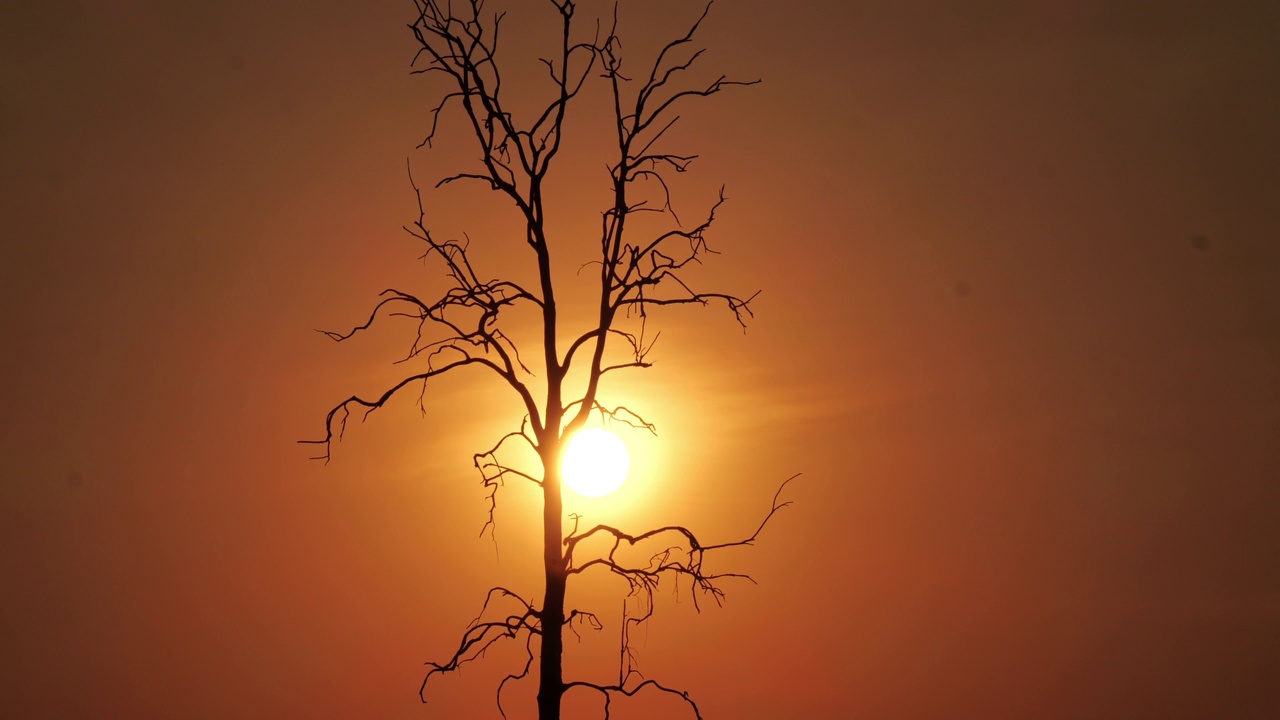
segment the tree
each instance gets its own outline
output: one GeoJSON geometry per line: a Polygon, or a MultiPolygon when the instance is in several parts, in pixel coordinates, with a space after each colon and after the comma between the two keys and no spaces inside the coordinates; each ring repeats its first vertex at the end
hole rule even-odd
{"type": "Polygon", "coordinates": [[[696,289],[686,273],[712,253],[706,237],[725,198],[723,191],[695,226],[682,225],[671,206],[669,175],[686,171],[697,156],[664,151],[662,142],[684,104],[752,83],[719,77],[704,84],[679,84],[703,52],[692,41],[710,8],[710,2],[685,34],[663,46],[638,81],[624,75],[616,7],[607,32],[597,20],[589,38],[579,31],[574,0],[545,0],[545,11],[556,13],[560,32],[553,57],[540,59],[552,91],[533,113],[518,113],[507,103],[497,52],[504,13],[485,13],[483,0],[415,0],[416,18],[409,26],[419,46],[413,72],[442,77],[447,89],[432,111],[424,145],[432,144],[444,112],[458,112],[479,154],[479,165],[443,178],[435,188],[465,181],[479,183],[516,207],[536,282],[527,287],[511,279],[485,279],[468,254],[469,241],[438,240],[427,227],[422,190],[409,174],[418,203],[418,218],[407,231],[426,245],[425,258],[442,264],[451,283],[440,295],[424,296],[396,289],[385,290],[363,323],[344,333],[324,332],[334,340],[345,341],[383,318],[408,318],[417,328],[405,361],[419,367],[373,399],[354,395],[334,406],[326,416],[324,438],[306,441],[322,446],[326,462],[353,411],[365,418],[407,388],[419,388],[421,405],[430,381],[470,366],[491,374],[517,396],[525,412],[520,427],[473,457],[489,499],[487,529],[492,530],[498,491],[508,479],[532,483],[541,489],[545,591],[540,605],[502,586],[488,591],[481,611],[447,661],[431,665],[420,691],[424,701],[427,681],[475,659],[497,641],[524,638],[527,658],[523,668],[503,679],[496,692],[500,712],[505,683],[530,675],[538,638],[538,718],[559,718],[562,696],[581,688],[601,695],[606,719],[611,699],[648,689],[678,695],[701,717],[688,693],[640,676],[634,666],[628,631],[651,616],[653,593],[663,579],[690,583],[696,605],[699,595],[722,601],[722,580],[748,576],[704,571],[706,554],[751,543],[780,508],[783,483],[754,533],[731,542],[705,543],[689,529],[675,524],[632,534],[604,524],[580,530],[577,517],[563,514],[560,461],[562,446],[595,414],[653,431],[653,426],[627,407],[611,407],[602,402],[602,378],[615,372],[648,367],[654,339],[645,332],[650,311],[667,305],[723,305],[744,328],[754,297],[696,289]],[[613,202],[602,213],[593,322],[562,349],[559,338],[563,329],[551,267],[558,246],[548,229],[544,189],[561,146],[567,113],[586,84],[602,79],[611,99],[616,151],[607,168],[613,202]],[[574,576],[603,570],[625,579],[639,609],[623,619],[618,682],[610,685],[563,678],[563,630],[577,623],[603,627],[595,613],[565,607],[566,586],[574,576]],[[517,310],[531,310],[540,322],[540,362],[519,348],[507,326],[517,310]],[[540,467],[522,468],[505,460],[507,443],[524,443],[536,453],[540,467]],[[647,543],[660,548],[644,563],[631,563],[623,551],[647,543]],[[666,228],[656,232],[632,220],[641,213],[654,213],[666,228]],[[502,618],[490,618],[500,601],[517,608],[502,618]],[[601,553],[587,555],[591,540],[609,548],[601,553]],[[580,382],[570,381],[570,369],[579,369],[580,382]]]}

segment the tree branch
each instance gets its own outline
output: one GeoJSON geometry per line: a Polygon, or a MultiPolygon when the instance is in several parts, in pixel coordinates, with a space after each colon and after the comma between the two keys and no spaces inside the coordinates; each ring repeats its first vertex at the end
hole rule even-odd
{"type": "MultiPolygon", "coordinates": [[[[454,654],[444,663],[430,662],[424,663],[430,667],[423,680],[419,692],[420,700],[426,704],[426,685],[434,675],[458,671],[462,665],[481,658],[489,648],[502,639],[518,637],[519,633],[526,632],[532,635],[542,633],[538,623],[530,621],[538,620],[540,616],[531,603],[518,594],[504,587],[494,587],[487,592],[480,613],[468,625],[454,654]],[[521,614],[511,613],[501,620],[481,622],[495,596],[499,599],[509,598],[518,601],[523,609],[521,614]]],[[[503,680],[498,689],[499,710],[501,710],[501,689],[509,679],[518,679],[528,672],[528,663],[523,672],[503,680]]]]}
{"type": "Polygon", "coordinates": [[[325,452],[311,458],[328,462],[331,454],[331,442],[335,439],[341,440],[353,405],[363,408],[362,421],[374,411],[382,407],[396,394],[407,385],[421,380],[424,389],[427,380],[463,366],[476,364],[488,368],[501,375],[505,374],[503,370],[492,362],[484,358],[471,356],[468,356],[438,368],[430,369],[426,372],[415,374],[403,379],[385,391],[377,399],[369,400],[353,395],[335,406],[327,414],[325,420],[326,433],[324,438],[316,440],[299,440],[300,444],[322,445],[325,452]],[[337,433],[334,432],[335,418],[337,419],[337,433]]]}
{"type": "MultiPolygon", "coordinates": [[[[753,545],[760,534],[777,512],[790,505],[790,501],[780,502],[781,493],[799,475],[794,475],[780,484],[772,499],[769,510],[751,534],[741,539],[706,545],[687,527],[676,525],[662,526],[633,536],[609,525],[600,524],[584,532],[577,532],[578,516],[574,516],[574,529],[564,541],[567,572],[569,576],[581,574],[593,567],[603,568],[625,580],[628,585],[628,598],[638,598],[644,610],[639,617],[627,617],[625,599],[623,609],[623,631],[620,646],[619,680],[617,684],[607,686],[584,682],[568,683],[566,687],[577,685],[606,693],[613,692],[631,695],[646,684],[624,691],[633,676],[639,676],[630,644],[630,628],[649,620],[653,611],[653,595],[665,575],[675,576],[677,582],[682,577],[689,579],[695,610],[700,612],[699,595],[710,595],[718,605],[722,605],[725,594],[718,581],[734,578],[755,582],[750,576],[742,573],[710,573],[704,570],[703,563],[707,553],[727,548],[753,545]],[[642,566],[629,565],[617,555],[624,545],[629,548],[649,540],[657,540],[665,536],[675,536],[679,544],[665,547],[650,557],[648,563],[642,566]],[[607,553],[575,565],[574,553],[582,542],[598,536],[610,537],[612,541],[607,553]]],[[[676,691],[680,695],[692,704],[687,694],[676,691]]]]}

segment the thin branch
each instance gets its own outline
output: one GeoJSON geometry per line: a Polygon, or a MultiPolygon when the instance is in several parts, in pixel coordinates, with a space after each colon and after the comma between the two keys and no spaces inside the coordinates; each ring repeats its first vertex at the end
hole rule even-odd
{"type": "MultiPolygon", "coordinates": [[[[434,675],[459,671],[462,665],[482,658],[490,647],[502,640],[518,637],[520,633],[541,634],[541,628],[537,622],[539,615],[530,602],[518,594],[504,587],[494,587],[487,592],[481,610],[465,629],[457,650],[445,663],[430,662],[424,663],[430,668],[423,679],[419,692],[420,701],[426,703],[426,685],[434,675]],[[493,621],[482,621],[494,599],[513,599],[521,605],[524,612],[508,614],[504,619],[493,621]]],[[[523,672],[513,679],[518,679],[528,672],[527,663],[523,672]]],[[[505,679],[498,689],[500,710],[500,695],[505,679]]]]}
{"type": "Polygon", "coordinates": [[[648,679],[631,688],[627,688],[621,684],[613,685],[606,685],[583,681],[574,681],[565,683],[565,693],[573,689],[580,688],[594,691],[601,694],[604,699],[603,708],[603,720],[611,720],[611,694],[632,697],[643,690],[649,688],[678,697],[688,705],[693,712],[696,720],[703,720],[699,707],[687,691],[677,689],[666,686],[656,680],[648,679]]]}
{"type": "Polygon", "coordinates": [[[369,400],[353,395],[335,406],[327,413],[325,420],[325,438],[314,440],[299,440],[300,444],[323,445],[324,451],[321,455],[313,456],[312,459],[321,460],[327,463],[331,455],[331,442],[335,439],[341,440],[351,413],[351,407],[356,406],[363,409],[361,421],[365,420],[369,414],[382,407],[395,395],[406,386],[415,382],[425,383],[431,378],[442,375],[457,368],[473,364],[488,368],[502,376],[504,371],[486,358],[466,356],[449,364],[407,377],[398,382],[375,399],[369,400]],[[337,432],[335,433],[335,418],[337,422],[337,432]]]}
{"type": "Polygon", "coordinates": [[[481,476],[482,485],[486,491],[486,499],[488,503],[487,518],[480,531],[480,537],[488,530],[495,543],[497,493],[500,487],[504,486],[506,477],[513,476],[526,480],[541,488],[542,481],[528,473],[508,466],[498,461],[497,454],[509,440],[518,439],[523,440],[535,453],[538,448],[536,440],[528,434],[529,418],[526,414],[519,430],[508,433],[501,438],[489,449],[473,455],[473,464],[481,476]]]}
{"type": "MultiPolygon", "coordinates": [[[[642,591],[651,594],[664,574],[688,578],[693,588],[703,594],[708,594],[720,605],[725,594],[716,581],[729,578],[752,579],[746,575],[735,573],[708,573],[702,568],[706,553],[727,548],[753,545],[769,521],[782,509],[791,505],[791,501],[779,502],[781,492],[800,475],[793,475],[780,485],[774,496],[769,510],[754,531],[746,538],[714,544],[703,544],[691,530],[681,525],[668,525],[632,535],[608,525],[600,524],[582,533],[574,532],[564,539],[567,574],[571,576],[580,574],[593,567],[604,568],[628,581],[632,594],[642,591]],[[617,556],[624,544],[630,548],[647,540],[658,538],[665,535],[672,535],[683,542],[679,545],[667,547],[650,558],[648,564],[641,566],[628,566],[617,556]],[[576,565],[574,554],[581,542],[602,534],[613,539],[612,545],[606,554],[576,565]]],[[[699,609],[697,592],[693,596],[695,608],[699,609]]]]}

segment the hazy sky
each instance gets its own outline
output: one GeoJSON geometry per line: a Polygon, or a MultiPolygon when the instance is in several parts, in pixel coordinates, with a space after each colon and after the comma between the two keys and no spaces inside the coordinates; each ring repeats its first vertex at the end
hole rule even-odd
{"type": "MultiPolygon", "coordinates": [[[[722,252],[701,276],[711,286],[762,292],[746,335],[722,311],[659,316],[658,367],[612,389],[658,424],[658,438],[629,437],[641,469],[618,502],[584,510],[638,526],[652,518],[690,523],[718,540],[754,526],[779,480],[801,471],[792,507],[723,569],[751,572],[760,583],[732,587],[727,605],[695,616],[686,596],[665,596],[639,650],[642,670],[694,692],[707,718],[1275,718],[1280,710],[1280,180],[1280,6],[1272,2],[1001,1],[793,2],[719,0],[705,28],[706,68],[765,82],[690,109],[672,146],[702,154],[677,208],[695,215],[722,181],[730,198],[709,240],[722,252]]],[[[426,420],[408,400],[353,426],[328,467],[306,460],[327,408],[353,391],[373,392],[395,377],[409,338],[396,327],[338,346],[313,331],[358,323],[384,286],[440,287],[401,227],[417,215],[404,158],[425,178],[443,176],[474,156],[459,136],[418,152],[434,90],[409,74],[411,1],[5,1],[0,8],[0,293],[6,410],[0,418],[0,713],[16,717],[365,718],[495,717],[491,688],[518,658],[501,652],[417,702],[424,661],[447,657],[490,584],[538,588],[531,499],[513,491],[500,516],[497,546],[478,538],[485,507],[470,455],[519,420],[497,390],[470,376],[432,392],[426,420]]],[[[605,160],[583,143],[565,153],[554,220],[567,253],[598,224],[605,160]]],[[[520,251],[482,194],[459,192],[429,199],[429,222],[446,234],[466,232],[498,268],[520,251]]],[[[622,34],[635,63],[696,16],[695,3],[622,1],[622,34]]],[[[613,662],[610,630],[584,641],[575,671],[592,672],[613,662]]],[[[616,632],[616,585],[587,592],[616,632]]],[[[587,112],[568,126],[588,139],[601,125],[587,112]]],[[[513,53],[538,37],[511,27],[513,53]]]]}

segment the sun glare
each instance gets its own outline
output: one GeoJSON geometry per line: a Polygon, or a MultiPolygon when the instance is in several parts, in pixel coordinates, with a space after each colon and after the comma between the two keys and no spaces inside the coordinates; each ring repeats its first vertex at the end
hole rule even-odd
{"type": "Polygon", "coordinates": [[[571,438],[564,452],[561,466],[564,483],[577,494],[588,497],[603,497],[615,491],[624,483],[629,467],[629,456],[625,445],[617,436],[607,430],[596,428],[587,428],[579,431],[571,438]]]}

